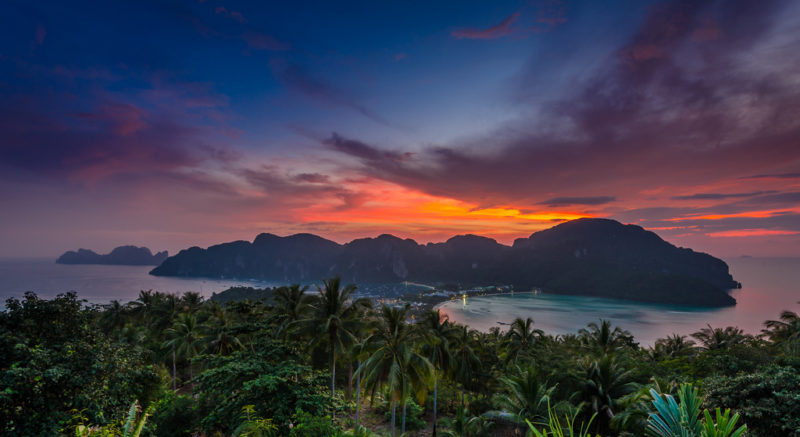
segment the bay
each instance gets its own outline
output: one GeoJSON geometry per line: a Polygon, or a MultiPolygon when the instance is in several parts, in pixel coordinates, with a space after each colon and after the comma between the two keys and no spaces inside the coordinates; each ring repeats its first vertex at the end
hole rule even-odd
{"type": "Polygon", "coordinates": [[[453,321],[464,324],[484,332],[495,326],[504,330],[517,317],[525,318],[530,317],[535,321],[535,327],[555,335],[575,333],[589,323],[605,320],[630,331],[641,345],[653,345],[656,339],[675,333],[683,335],[689,335],[709,325],[716,327],[736,326],[751,334],[759,334],[766,320],[777,319],[783,310],[800,311],[800,258],[737,258],[726,260],[735,279],[743,284],[742,289],[732,291],[731,295],[737,299],[737,306],[722,308],[709,308],[646,304],[620,300],[548,294],[520,293],[471,297],[445,302],[437,307],[453,321]]]}

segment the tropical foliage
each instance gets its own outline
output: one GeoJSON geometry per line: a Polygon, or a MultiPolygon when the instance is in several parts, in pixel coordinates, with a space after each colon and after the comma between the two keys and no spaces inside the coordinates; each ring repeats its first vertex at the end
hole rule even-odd
{"type": "Polygon", "coordinates": [[[690,336],[670,335],[644,348],[625,330],[599,319],[573,335],[553,336],[538,329],[532,319],[516,319],[504,330],[476,331],[452,322],[440,311],[424,311],[405,305],[379,306],[359,297],[356,288],[331,277],[312,292],[306,286],[294,285],[256,292],[257,300],[206,301],[197,293],[176,295],[143,290],[134,301],[90,306],[71,292],[46,301],[30,293],[19,299],[9,299],[0,315],[0,435],[277,436],[345,436],[430,435],[472,437],[498,435],[561,436],[741,436],[746,424],[748,436],[800,435],[800,326],[796,312],[786,311],[767,323],[761,335],[753,336],[733,327],[706,327],[690,336]]]}

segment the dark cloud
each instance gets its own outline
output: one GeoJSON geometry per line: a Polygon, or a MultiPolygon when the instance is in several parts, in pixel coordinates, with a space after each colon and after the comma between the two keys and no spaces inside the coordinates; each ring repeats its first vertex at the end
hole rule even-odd
{"type": "Polygon", "coordinates": [[[800,179],[800,172],[796,173],[785,173],[765,174],[761,174],[743,177],[740,179],[796,179],[800,179]]]}
{"type": "Polygon", "coordinates": [[[336,198],[341,202],[335,209],[342,210],[355,208],[361,205],[366,199],[364,195],[344,187],[340,184],[331,181],[329,176],[321,174],[300,174],[292,176],[284,174],[277,168],[273,166],[263,166],[257,169],[241,169],[237,172],[250,184],[267,197],[271,206],[280,207],[305,206],[309,204],[317,203],[322,199],[336,198]]]}
{"type": "Polygon", "coordinates": [[[241,35],[249,49],[273,51],[285,51],[291,48],[290,44],[279,40],[272,36],[267,34],[255,31],[248,31],[241,35]]]}
{"type": "Polygon", "coordinates": [[[451,32],[451,36],[457,39],[494,39],[509,35],[514,32],[511,27],[514,22],[519,18],[520,12],[514,12],[498,24],[484,29],[468,28],[456,29],[451,32]]]}
{"type": "Polygon", "coordinates": [[[125,94],[100,91],[76,99],[72,90],[84,81],[91,81],[95,86],[113,88],[131,78],[119,73],[98,75],[66,74],[60,69],[41,69],[25,64],[18,64],[19,74],[27,79],[14,84],[13,92],[6,89],[0,102],[0,167],[17,173],[21,172],[47,179],[64,179],[81,182],[97,182],[122,173],[143,174],[186,170],[210,164],[228,164],[239,159],[240,155],[223,141],[229,134],[227,125],[221,120],[228,100],[199,84],[170,80],[160,77],[149,77],[147,85],[141,85],[125,94]],[[62,93],[54,93],[39,83],[67,81],[62,93]]]}
{"type": "Polygon", "coordinates": [[[241,12],[230,10],[222,6],[216,8],[214,13],[219,14],[226,16],[239,22],[243,24],[246,20],[241,12]]]}
{"type": "MultiPolygon", "coordinates": [[[[800,53],[771,40],[776,36],[766,31],[788,3],[779,1],[761,2],[719,1],[672,1],[658,4],[643,21],[640,29],[586,79],[576,83],[570,96],[543,104],[537,97],[525,103],[537,109],[535,118],[509,123],[491,133],[449,145],[429,147],[407,159],[397,160],[404,152],[341,137],[333,149],[361,161],[365,173],[431,193],[486,204],[538,202],[551,193],[578,191],[595,198],[611,191],[626,198],[637,198],[643,190],[697,187],[757,169],[770,170],[800,158],[800,91],[780,66],[800,62],[800,53]],[[705,26],[711,18],[719,29],[719,39],[693,40],[694,29],[705,26]],[[771,57],[759,60],[759,69],[741,60],[755,55],[771,57]],[[758,27],[735,18],[742,15],[758,27]],[[772,51],[761,50],[762,46],[773,47],[772,51]]],[[[800,31],[795,27],[792,34],[780,36],[800,42],[800,31]]],[[[531,70],[530,77],[538,77],[538,71],[531,70]]]]}
{"type": "Polygon", "coordinates": [[[555,197],[539,203],[540,204],[554,207],[561,206],[584,205],[600,205],[609,203],[615,201],[617,197],[609,196],[591,196],[587,197],[555,197]]]}
{"type": "Polygon", "coordinates": [[[753,204],[766,204],[778,206],[796,205],[800,205],[800,192],[787,192],[785,193],[781,193],[761,196],[748,200],[748,203],[753,204]]]}
{"type": "Polygon", "coordinates": [[[392,162],[399,163],[412,157],[414,155],[410,152],[400,153],[388,151],[383,151],[359,141],[345,138],[334,132],[329,138],[323,141],[326,146],[332,150],[356,157],[366,161],[385,165],[392,162]]]}
{"type": "Polygon", "coordinates": [[[772,194],[777,192],[773,190],[768,191],[758,191],[746,193],[700,193],[689,195],[672,197],[673,200],[720,200],[738,198],[746,198],[760,196],[766,194],[772,194]]]}
{"type": "Polygon", "coordinates": [[[316,183],[314,184],[327,183],[331,181],[328,175],[321,174],[317,173],[303,173],[296,175],[293,179],[299,182],[316,183]]]}
{"type": "Polygon", "coordinates": [[[275,61],[272,65],[273,72],[278,80],[290,89],[325,105],[343,107],[350,109],[379,124],[391,127],[395,127],[383,117],[361,103],[348,93],[319,78],[313,77],[302,67],[293,63],[286,63],[275,61]]]}

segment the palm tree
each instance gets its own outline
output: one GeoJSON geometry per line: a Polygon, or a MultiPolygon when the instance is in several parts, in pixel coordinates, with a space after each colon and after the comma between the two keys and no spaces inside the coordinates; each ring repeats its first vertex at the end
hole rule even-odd
{"type": "Polygon", "coordinates": [[[204,299],[200,294],[196,292],[188,291],[181,296],[180,301],[182,307],[182,311],[192,313],[198,310],[202,306],[204,299]]]}
{"type": "Polygon", "coordinates": [[[461,383],[465,390],[461,392],[461,403],[464,407],[464,392],[471,383],[473,377],[480,365],[480,361],[477,355],[476,350],[477,346],[475,342],[474,333],[465,326],[457,326],[451,345],[451,352],[454,360],[454,364],[451,369],[456,380],[461,383]]]}
{"type": "Polygon", "coordinates": [[[305,311],[311,302],[311,296],[307,295],[308,286],[301,287],[299,284],[294,284],[288,287],[285,286],[275,289],[274,296],[276,303],[276,308],[285,316],[288,323],[295,322],[303,318],[305,311]]]}
{"type": "Polygon", "coordinates": [[[434,386],[433,409],[433,429],[435,434],[437,424],[438,373],[441,371],[445,372],[449,370],[452,362],[452,355],[450,349],[450,345],[455,339],[456,331],[449,322],[446,315],[442,315],[439,310],[432,310],[423,314],[422,318],[418,324],[425,339],[422,349],[426,356],[433,365],[434,386]]]}
{"type": "Polygon", "coordinates": [[[141,290],[136,300],[130,302],[133,313],[140,321],[144,323],[146,328],[150,328],[150,319],[156,303],[156,294],[151,290],[141,290]]]}
{"type": "Polygon", "coordinates": [[[632,370],[627,369],[612,355],[605,355],[598,359],[592,360],[587,358],[584,362],[585,374],[579,390],[574,395],[578,400],[586,403],[591,407],[591,411],[597,414],[597,425],[603,433],[609,429],[610,420],[614,418],[620,399],[636,390],[636,385],[633,381],[632,370]]]}
{"type": "Polygon", "coordinates": [[[622,348],[636,345],[633,341],[633,337],[629,332],[618,327],[612,328],[611,322],[607,320],[601,320],[600,326],[594,322],[589,324],[587,328],[579,330],[579,339],[585,348],[596,351],[603,355],[616,351],[622,348]]]}
{"type": "Polygon", "coordinates": [[[105,331],[110,332],[116,332],[124,327],[128,318],[129,310],[127,306],[122,304],[117,300],[113,300],[108,304],[103,306],[103,311],[100,316],[99,323],[100,327],[105,331]]]}
{"type": "Polygon", "coordinates": [[[668,358],[674,358],[694,355],[695,351],[695,342],[688,340],[686,336],[677,334],[673,334],[665,338],[656,340],[653,352],[658,356],[664,356],[668,358]]]}
{"type": "Polygon", "coordinates": [[[513,375],[499,378],[504,390],[502,394],[498,394],[495,399],[498,406],[504,411],[510,415],[512,421],[520,425],[524,425],[526,419],[536,422],[547,420],[548,414],[548,408],[555,386],[548,386],[547,382],[542,382],[535,368],[531,367],[522,368],[516,365],[516,371],[513,375]]]}
{"type": "Polygon", "coordinates": [[[173,326],[165,331],[167,338],[165,346],[173,349],[173,386],[176,376],[175,354],[187,360],[189,365],[190,380],[193,380],[193,366],[191,360],[199,351],[199,346],[202,335],[202,331],[195,316],[190,314],[180,314],[173,326]]]}
{"type": "Polygon", "coordinates": [[[354,333],[357,329],[361,321],[357,316],[362,307],[369,306],[369,301],[365,299],[351,300],[351,296],[356,289],[355,284],[342,287],[339,276],[323,281],[323,286],[318,288],[320,296],[311,306],[313,313],[311,319],[306,320],[306,328],[317,334],[315,342],[320,344],[323,340],[328,342],[331,373],[331,396],[335,396],[335,382],[336,358],[347,350],[348,346],[354,344],[355,338],[354,333]]]}
{"type": "Polygon", "coordinates": [[[542,330],[533,328],[534,321],[531,317],[524,320],[521,318],[516,318],[511,324],[508,331],[505,335],[504,342],[506,346],[507,354],[506,358],[507,362],[516,361],[520,355],[526,355],[530,353],[532,348],[537,341],[544,333],[542,330]]]}
{"type": "Polygon", "coordinates": [[[783,345],[790,352],[795,352],[800,344],[800,315],[791,311],[783,311],[780,315],[779,320],[771,320],[764,322],[767,328],[763,332],[769,339],[773,343],[777,345],[783,345]]]}
{"type": "Polygon", "coordinates": [[[235,351],[244,349],[244,345],[238,337],[232,333],[229,320],[226,312],[217,305],[209,307],[217,310],[216,314],[211,318],[202,327],[203,335],[203,339],[206,346],[205,349],[207,353],[223,355],[228,355],[235,351]]]}
{"type": "Polygon", "coordinates": [[[724,349],[728,349],[733,346],[745,343],[751,336],[747,335],[740,329],[735,327],[717,328],[713,328],[710,325],[691,335],[696,339],[701,342],[704,348],[708,350],[724,349]]]}
{"type": "Polygon", "coordinates": [[[382,307],[379,313],[377,325],[373,334],[366,340],[367,346],[372,352],[357,370],[357,376],[362,375],[366,383],[374,387],[382,385],[387,387],[389,391],[392,415],[391,424],[393,437],[396,430],[396,408],[398,402],[402,402],[404,407],[407,394],[411,391],[415,391],[418,397],[422,397],[432,382],[433,367],[430,362],[413,348],[415,332],[407,322],[409,308],[407,304],[404,308],[382,307]]]}

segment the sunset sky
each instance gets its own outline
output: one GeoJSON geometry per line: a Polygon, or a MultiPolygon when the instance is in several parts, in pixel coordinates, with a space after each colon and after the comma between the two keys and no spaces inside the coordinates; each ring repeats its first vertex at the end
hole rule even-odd
{"type": "Polygon", "coordinates": [[[485,235],[507,243],[568,219],[605,216],[651,229],[672,243],[721,256],[800,256],[800,1],[702,0],[672,1],[559,1],[293,2],[214,0],[104,2],[22,1],[4,1],[0,21],[0,256],[53,256],[80,246],[104,252],[124,243],[172,251],[239,239],[252,240],[260,231],[283,235],[308,231],[341,242],[385,232],[427,243],[466,233],[485,235]]]}

